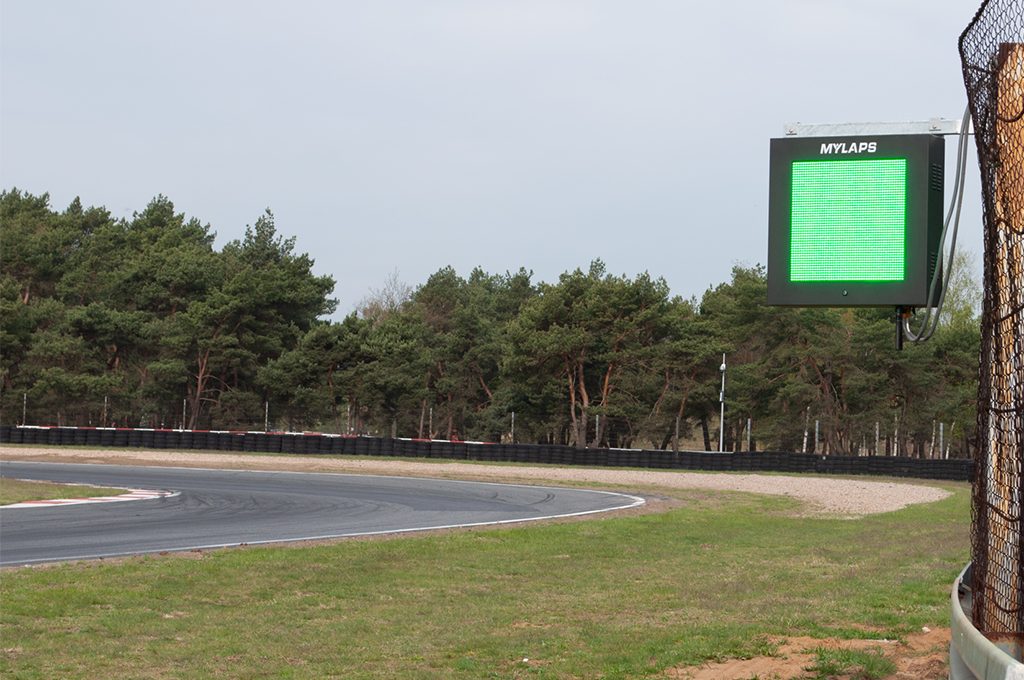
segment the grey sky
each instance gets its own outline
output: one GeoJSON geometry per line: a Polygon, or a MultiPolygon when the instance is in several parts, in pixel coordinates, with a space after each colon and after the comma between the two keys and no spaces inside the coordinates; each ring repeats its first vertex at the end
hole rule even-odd
{"type": "MultiPolygon", "coordinates": [[[[397,269],[402,280],[415,286],[446,264],[465,275],[476,265],[494,273],[525,267],[547,282],[600,256],[614,273],[663,275],[676,295],[699,295],[709,286],[728,280],[731,266],[766,261],[768,141],[788,122],[897,121],[959,116],[966,102],[955,42],[979,5],[945,0],[889,0],[752,2],[488,0],[333,2],[61,2],[2,0],[0,23],[0,187],[50,193],[52,206],[61,210],[76,196],[126,218],[162,192],[178,210],[212,224],[219,245],[242,235],[267,206],[275,212],[278,230],[315,258],[317,272],[335,276],[340,318],[397,269]]],[[[971,149],[963,241],[980,253],[980,204],[975,153],[971,149]]],[[[955,141],[948,140],[947,165],[955,158],[955,141]]]]}

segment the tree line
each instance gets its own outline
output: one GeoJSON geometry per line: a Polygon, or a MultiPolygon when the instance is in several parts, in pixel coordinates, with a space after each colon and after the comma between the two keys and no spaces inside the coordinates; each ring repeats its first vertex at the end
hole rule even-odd
{"type": "Polygon", "coordinates": [[[730,281],[710,287],[698,300],[673,296],[663,278],[611,275],[601,261],[563,274],[554,282],[535,282],[529,270],[492,274],[476,268],[465,277],[445,266],[416,287],[403,286],[395,274],[340,322],[325,320],[336,308],[331,277],[313,274],[313,260],[278,232],[270,210],[218,251],[210,226],[176,212],[170,200],[160,195],[129,219],[114,219],[106,208],[84,208],[78,198],[62,212],[51,209],[48,198],[13,189],[0,194],[0,371],[0,418],[7,423],[246,429],[273,428],[436,438],[569,444],[577,446],[717,448],[722,353],[727,356],[724,427],[726,448],[943,456],[935,433],[940,429],[950,455],[970,455],[974,439],[979,333],[974,301],[978,286],[962,273],[949,297],[939,330],[932,342],[895,351],[892,310],[767,307],[764,268],[735,266],[730,281]]]}

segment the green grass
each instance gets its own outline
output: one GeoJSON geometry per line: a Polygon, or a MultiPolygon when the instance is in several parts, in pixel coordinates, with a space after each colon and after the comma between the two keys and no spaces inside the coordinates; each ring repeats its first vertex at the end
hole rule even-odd
{"type": "MultiPolygon", "coordinates": [[[[778,636],[895,637],[948,620],[948,589],[968,557],[968,486],[949,484],[955,495],[945,501],[854,521],[794,517],[792,501],[776,498],[660,491],[687,499],[686,507],[659,514],[377,540],[353,540],[311,547],[235,549],[188,556],[137,558],[0,572],[0,676],[7,678],[91,677],[182,678],[383,678],[628,678],[649,676],[672,666],[773,652],[768,640],[778,636]]],[[[846,660],[847,673],[867,665],[864,659],[846,660]]]]}
{"type": "Polygon", "coordinates": [[[117,495],[125,493],[125,489],[106,488],[78,485],[71,485],[5,478],[0,478],[0,506],[28,501],[71,498],[94,497],[117,495]]]}
{"type": "Polygon", "coordinates": [[[897,671],[896,665],[884,656],[880,650],[866,651],[843,649],[820,649],[815,651],[816,657],[816,663],[807,670],[813,673],[812,680],[826,680],[841,676],[850,680],[879,680],[897,671]]]}

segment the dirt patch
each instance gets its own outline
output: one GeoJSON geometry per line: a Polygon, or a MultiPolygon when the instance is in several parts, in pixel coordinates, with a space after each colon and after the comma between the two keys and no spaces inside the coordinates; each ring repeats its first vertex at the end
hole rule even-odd
{"type": "MultiPolygon", "coordinates": [[[[885,680],[945,680],[948,675],[948,651],[951,631],[947,628],[925,629],[902,640],[870,639],[840,640],[835,638],[821,639],[806,637],[794,637],[772,641],[779,646],[776,655],[704,664],[698,667],[679,667],[667,670],[663,677],[678,680],[749,680],[756,678],[763,680],[797,680],[814,677],[808,670],[816,661],[815,649],[837,650],[877,651],[893,662],[897,669],[895,673],[887,676],[885,680]]],[[[844,680],[845,676],[840,676],[835,680],[844,680]]]]}

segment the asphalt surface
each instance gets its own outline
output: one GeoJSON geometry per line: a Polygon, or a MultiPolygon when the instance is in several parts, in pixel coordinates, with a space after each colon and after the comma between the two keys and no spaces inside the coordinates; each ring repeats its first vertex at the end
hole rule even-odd
{"type": "Polygon", "coordinates": [[[0,477],[181,492],[174,497],[115,503],[0,509],[0,567],[158,552],[182,551],[261,543],[308,540],[516,522],[611,511],[641,504],[641,499],[621,494],[584,490],[430,479],[318,473],[270,472],[0,461],[0,477]]]}

